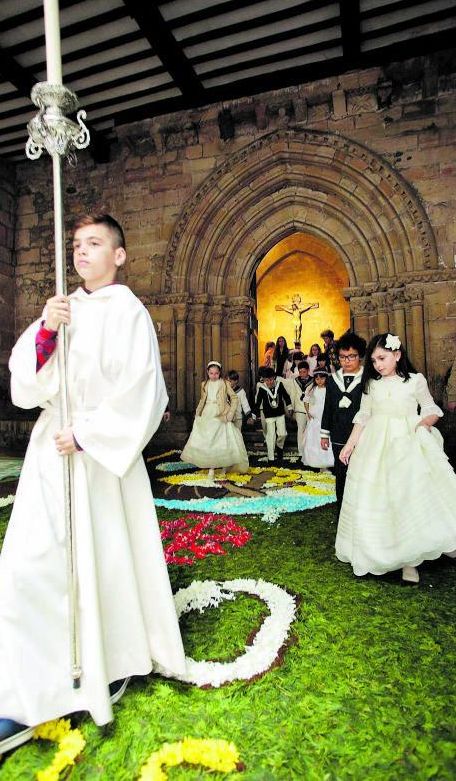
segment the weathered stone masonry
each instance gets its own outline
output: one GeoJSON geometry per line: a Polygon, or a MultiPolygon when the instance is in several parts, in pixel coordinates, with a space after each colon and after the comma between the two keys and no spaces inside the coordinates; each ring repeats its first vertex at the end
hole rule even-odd
{"type": "MultiPolygon", "coordinates": [[[[113,213],[125,226],[129,258],[124,278],[149,308],[159,327],[159,340],[173,410],[192,412],[206,360],[217,356],[247,379],[251,279],[261,258],[278,241],[298,230],[329,242],[344,260],[350,283],[342,293],[349,300],[354,328],[367,336],[378,330],[395,330],[405,342],[418,368],[425,370],[438,397],[442,397],[442,381],[456,351],[456,63],[438,56],[430,60],[415,60],[385,69],[374,68],[233,102],[224,107],[231,112],[235,128],[234,140],[221,141],[217,119],[220,106],[172,115],[118,128],[111,163],[95,166],[89,154],[80,155],[78,166],[65,172],[67,219],[84,210],[103,207],[113,213]]],[[[49,160],[17,166],[15,314],[17,334],[40,313],[43,302],[52,291],[52,198],[49,160]]]]}

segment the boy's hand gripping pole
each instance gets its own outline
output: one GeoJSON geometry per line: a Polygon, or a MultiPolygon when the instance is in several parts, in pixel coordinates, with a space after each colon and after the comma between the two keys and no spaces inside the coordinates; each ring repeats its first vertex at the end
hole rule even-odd
{"type": "MultiPolygon", "coordinates": [[[[82,149],[88,146],[90,139],[89,133],[82,120],[86,116],[84,110],[77,113],[78,125],[64,115],[75,111],[79,104],[76,94],[62,85],[58,0],[44,0],[44,15],[46,40],[47,82],[39,83],[32,88],[31,99],[40,111],[28,124],[29,137],[26,146],[26,154],[31,159],[39,159],[44,149],[51,155],[53,167],[53,180],[56,295],[67,295],[61,165],[61,157],[65,156],[75,163],[74,149],[82,149]]],[[[73,456],[63,455],[62,460],[62,472],[66,537],[66,548],[71,674],[74,688],[79,688],[82,672],[81,668],[76,547],[76,533],[74,520],[73,483],[73,456]]],[[[57,349],[60,383],[60,421],[62,429],[69,426],[71,417],[68,394],[67,371],[67,336],[65,324],[60,324],[57,349]]]]}

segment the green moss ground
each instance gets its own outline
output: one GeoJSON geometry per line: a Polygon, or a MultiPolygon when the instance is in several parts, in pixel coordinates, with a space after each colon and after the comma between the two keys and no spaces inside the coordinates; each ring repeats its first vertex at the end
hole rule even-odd
{"type": "MultiPolygon", "coordinates": [[[[456,564],[444,559],[422,567],[422,585],[418,588],[400,586],[397,572],[385,578],[354,579],[350,567],[337,562],[334,556],[335,517],[333,505],[298,515],[283,516],[272,528],[254,518],[236,519],[252,530],[253,538],[246,546],[223,557],[211,556],[191,567],[170,567],[173,590],[187,585],[194,579],[264,578],[300,595],[301,603],[293,629],[296,640],[287,650],[282,664],[252,683],[239,682],[214,690],[204,690],[155,677],[135,680],[115,709],[115,722],[100,730],[86,716],[77,720],[88,742],[79,762],[70,775],[71,781],[133,781],[148,755],[166,741],[180,740],[185,736],[223,738],[235,742],[246,768],[240,777],[246,781],[287,781],[294,778],[309,781],[349,781],[453,780],[456,776],[456,634],[455,630],[456,564]]],[[[242,596],[215,609],[184,616],[181,625],[187,654],[199,659],[231,659],[242,650],[246,639],[265,614],[264,606],[254,598],[242,596]]],[[[49,763],[54,749],[42,742],[27,744],[5,758],[0,770],[1,781],[24,781],[49,763]]],[[[210,778],[220,781],[236,775],[212,774],[202,769],[179,767],[169,771],[170,781],[210,778]]],[[[3,533],[8,511],[0,511],[0,527],[3,533]]],[[[162,519],[178,515],[161,511],[162,519]]]]}

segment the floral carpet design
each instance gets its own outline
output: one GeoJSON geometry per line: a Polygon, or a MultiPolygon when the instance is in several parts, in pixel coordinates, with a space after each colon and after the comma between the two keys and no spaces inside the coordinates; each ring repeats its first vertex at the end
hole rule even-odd
{"type": "Polygon", "coordinates": [[[203,559],[208,555],[225,555],[227,551],[223,544],[242,548],[250,539],[252,534],[244,527],[236,524],[230,516],[207,514],[190,514],[184,517],[169,521],[161,521],[160,526],[161,536],[164,546],[165,559],[167,564],[190,565],[199,559],[203,559]]]}
{"type": "MultiPolygon", "coordinates": [[[[307,470],[291,463],[287,466],[261,465],[261,457],[256,459],[257,464],[250,467],[246,475],[216,469],[214,480],[209,477],[208,470],[196,468],[176,460],[169,460],[167,453],[164,461],[155,461],[151,475],[154,485],[154,497],[156,506],[171,510],[180,510],[203,513],[239,515],[260,515],[264,522],[273,523],[284,513],[300,512],[330,503],[335,501],[335,479],[331,473],[307,470]]],[[[296,460],[292,454],[290,461],[296,460]]]]}

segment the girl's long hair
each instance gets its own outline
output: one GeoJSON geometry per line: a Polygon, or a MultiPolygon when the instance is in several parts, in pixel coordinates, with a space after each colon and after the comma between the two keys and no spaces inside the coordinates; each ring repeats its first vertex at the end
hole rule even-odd
{"type": "MultiPolygon", "coordinates": [[[[389,350],[390,348],[386,347],[386,343],[389,333],[382,333],[374,336],[369,343],[366,351],[364,367],[361,382],[362,392],[368,394],[368,385],[370,380],[377,380],[382,377],[375,369],[372,362],[372,354],[377,347],[389,350]]],[[[411,374],[416,373],[415,369],[408,358],[405,348],[401,343],[399,350],[401,355],[396,367],[396,373],[403,378],[405,382],[409,380],[411,374]]]]}
{"type": "Polygon", "coordinates": [[[322,354],[322,351],[320,345],[316,343],[315,343],[311,345],[309,350],[308,357],[312,357],[312,349],[315,345],[318,349],[317,357],[318,356],[322,354]]]}
{"type": "Polygon", "coordinates": [[[279,356],[282,354],[284,354],[288,357],[289,350],[285,337],[281,336],[279,336],[276,341],[276,344],[275,349],[273,355],[273,361],[277,361],[279,356]],[[284,341],[283,351],[280,350],[280,347],[278,343],[280,339],[283,339],[284,341]]]}

